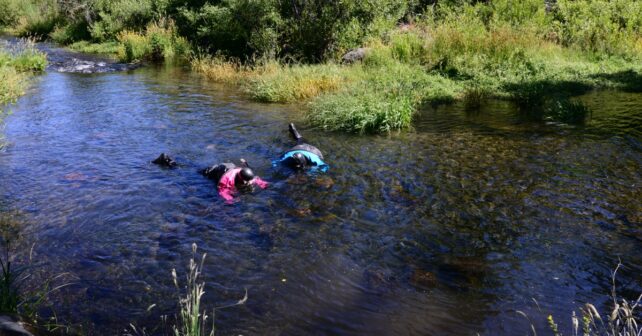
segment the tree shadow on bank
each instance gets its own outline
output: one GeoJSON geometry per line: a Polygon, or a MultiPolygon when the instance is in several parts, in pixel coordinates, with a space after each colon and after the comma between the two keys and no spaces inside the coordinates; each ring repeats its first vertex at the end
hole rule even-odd
{"type": "Polygon", "coordinates": [[[642,74],[639,73],[633,70],[627,70],[614,73],[605,73],[592,75],[591,78],[600,81],[610,82],[613,86],[617,88],[626,92],[637,93],[642,92],[642,74]]]}

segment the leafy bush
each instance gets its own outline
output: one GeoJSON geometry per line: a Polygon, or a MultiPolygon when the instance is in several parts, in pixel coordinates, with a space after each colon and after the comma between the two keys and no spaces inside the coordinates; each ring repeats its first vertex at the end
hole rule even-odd
{"type": "Polygon", "coordinates": [[[390,37],[390,42],[389,44],[394,58],[404,63],[418,63],[422,55],[425,51],[426,38],[414,32],[402,32],[394,34],[390,37]]]}
{"type": "Polygon", "coordinates": [[[58,25],[50,34],[51,39],[57,43],[62,44],[70,44],[77,41],[84,40],[89,40],[91,36],[87,23],[83,21],[75,22],[65,25],[58,25]]]}
{"type": "Polygon", "coordinates": [[[391,29],[405,15],[407,8],[407,3],[393,0],[353,1],[335,2],[298,0],[289,2],[282,2],[279,11],[284,19],[284,25],[283,44],[288,47],[284,51],[302,60],[315,61],[330,58],[336,58],[348,50],[359,46],[370,36],[378,37],[382,33],[391,29]]]}
{"type": "Polygon", "coordinates": [[[269,0],[225,0],[212,4],[208,3],[179,1],[170,1],[169,7],[170,13],[174,13],[179,31],[184,36],[212,53],[221,52],[228,56],[232,56],[240,58],[245,58],[255,55],[275,55],[278,50],[278,32],[281,25],[281,19],[275,7],[275,1],[269,0]]]}
{"type": "Polygon", "coordinates": [[[17,23],[22,11],[21,12],[20,0],[0,0],[0,13],[3,13],[0,16],[0,27],[11,27],[17,23]]]}
{"type": "Polygon", "coordinates": [[[119,0],[115,1],[103,0],[96,0],[93,4],[95,15],[98,18],[92,22],[89,29],[92,39],[97,42],[101,42],[115,39],[120,32],[126,30],[138,30],[147,26],[152,20],[160,18],[153,13],[153,0],[119,0]]]}
{"type": "Polygon", "coordinates": [[[640,40],[642,36],[642,1],[622,0],[611,1],[605,0],[583,0],[579,1],[559,0],[555,11],[556,31],[563,43],[568,46],[575,46],[583,50],[605,53],[611,55],[619,55],[638,58],[642,55],[640,40]]]}
{"type": "Polygon", "coordinates": [[[146,57],[151,54],[151,47],[146,36],[135,32],[127,31],[123,31],[118,34],[118,40],[120,44],[120,47],[118,51],[118,59],[125,62],[131,62],[144,59],[146,57]]]}

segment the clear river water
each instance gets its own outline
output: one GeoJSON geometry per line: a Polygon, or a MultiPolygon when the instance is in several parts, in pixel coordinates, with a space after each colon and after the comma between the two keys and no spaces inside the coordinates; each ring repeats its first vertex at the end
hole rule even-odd
{"type": "MultiPolygon", "coordinates": [[[[52,295],[53,309],[61,320],[82,326],[91,335],[116,335],[131,323],[152,330],[162,324],[161,316],[175,314],[177,292],[170,276],[174,267],[183,281],[193,242],[207,255],[202,276],[206,283],[205,308],[235,303],[248,291],[247,304],[216,311],[216,324],[219,335],[526,335],[530,329],[529,321],[515,311],[524,311],[541,334],[547,333],[546,318],[551,313],[566,334],[570,334],[572,311],[587,302],[608,308],[611,273],[620,259],[624,265],[617,276],[619,293],[630,300],[642,291],[642,93],[594,92],[578,98],[593,111],[583,126],[528,122],[509,102],[492,101],[478,111],[468,112],[459,104],[421,109],[410,131],[386,135],[362,136],[325,132],[305,124],[302,106],[253,103],[238,88],[213,84],[180,67],[145,67],[134,70],[91,74],[57,72],[54,67],[41,74],[4,120],[4,147],[0,152],[0,209],[15,213],[20,222],[22,257],[30,252],[49,276],[65,272],[70,285],[52,295]],[[227,206],[217,194],[215,184],[198,174],[198,168],[242,157],[248,160],[258,174],[271,183],[268,189],[241,196],[238,202],[227,206]],[[270,162],[293,144],[287,133],[287,123],[296,122],[306,139],[322,150],[331,168],[327,174],[294,176],[273,168],[270,162]],[[175,169],[164,169],[149,162],[162,152],[170,154],[182,165],[175,169]]],[[[44,46],[55,57],[72,57],[63,51],[44,46]]]]}

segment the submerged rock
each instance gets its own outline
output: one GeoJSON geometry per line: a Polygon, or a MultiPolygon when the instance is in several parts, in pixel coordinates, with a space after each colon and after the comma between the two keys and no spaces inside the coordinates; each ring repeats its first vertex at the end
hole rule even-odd
{"type": "Polygon", "coordinates": [[[436,287],[438,283],[438,280],[435,274],[431,272],[419,269],[414,269],[411,275],[410,280],[411,285],[421,288],[425,289],[432,288],[436,287]]]}

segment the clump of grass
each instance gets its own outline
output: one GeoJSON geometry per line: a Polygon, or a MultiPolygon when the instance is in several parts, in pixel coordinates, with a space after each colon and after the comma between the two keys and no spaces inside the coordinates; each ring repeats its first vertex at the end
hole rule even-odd
{"type": "Polygon", "coordinates": [[[354,71],[339,66],[334,64],[325,64],[321,65],[277,65],[279,71],[263,71],[261,76],[251,76],[244,86],[246,90],[254,100],[265,102],[277,102],[281,103],[307,100],[325,93],[336,91],[343,85],[351,80],[355,75],[354,71]]]}
{"type": "MultiPolygon", "coordinates": [[[[27,84],[26,76],[23,74],[18,72],[15,68],[6,66],[0,66],[0,105],[13,102],[20,96],[24,94],[27,84]]],[[[0,111],[0,118],[2,115],[0,111]]],[[[0,59],[2,56],[0,53],[0,59]]]]}
{"type": "Polygon", "coordinates": [[[47,64],[46,55],[34,48],[32,41],[26,40],[7,50],[0,49],[0,104],[15,102],[16,99],[24,93],[28,83],[28,73],[35,72],[40,72],[44,70],[47,64]]]}
{"type": "Polygon", "coordinates": [[[330,93],[320,96],[312,102],[308,118],[313,124],[318,125],[328,130],[341,130],[358,133],[383,132],[406,128],[410,125],[415,108],[422,100],[421,90],[427,86],[428,77],[422,70],[412,66],[397,63],[393,68],[387,67],[385,71],[373,71],[368,73],[365,78],[350,85],[336,93],[330,93]]]}
{"type": "Polygon", "coordinates": [[[36,49],[33,40],[25,39],[6,50],[0,49],[0,66],[5,66],[12,67],[19,72],[43,72],[47,64],[46,54],[36,49]]]}
{"type": "MultiPolygon", "coordinates": [[[[199,278],[201,274],[206,254],[203,254],[200,261],[196,259],[197,245],[193,243],[192,247],[193,257],[190,259],[185,288],[185,296],[179,299],[180,310],[179,319],[180,325],[174,327],[174,334],[177,336],[187,336],[206,335],[206,322],[208,318],[205,312],[201,311],[200,305],[202,297],[205,293],[204,289],[205,283],[201,282],[199,278]]],[[[180,290],[176,270],[172,268],[172,277],[176,288],[180,290]]],[[[212,326],[208,335],[213,336],[215,332],[214,319],[212,316],[212,326]]]]}
{"type": "Polygon", "coordinates": [[[439,103],[453,100],[461,95],[462,87],[451,80],[435,74],[428,74],[422,66],[398,62],[392,53],[387,52],[385,48],[375,48],[365,59],[360,77],[336,92],[326,93],[313,100],[310,106],[310,110],[307,116],[310,122],[327,130],[339,130],[357,133],[383,133],[408,128],[419,105],[426,102],[439,103]]]}
{"type": "MultiPolygon", "coordinates": [[[[639,312],[636,311],[642,301],[642,293],[635,301],[628,301],[624,298],[618,299],[616,288],[616,275],[622,264],[618,262],[618,265],[612,274],[611,280],[612,282],[611,297],[613,304],[613,309],[608,315],[608,320],[605,322],[594,305],[587,303],[581,310],[583,318],[582,323],[583,334],[591,336],[595,335],[612,336],[638,336],[642,334],[642,323],[639,312]]],[[[579,326],[579,321],[573,312],[573,325],[575,334],[577,335],[579,326]]]]}
{"type": "Polygon", "coordinates": [[[120,44],[114,41],[108,42],[96,43],[92,43],[88,41],[79,41],[66,46],[71,50],[84,53],[99,54],[107,55],[112,56],[117,56],[119,51],[120,44]]]}
{"type": "Polygon", "coordinates": [[[399,61],[405,63],[415,64],[420,62],[421,56],[425,53],[428,40],[426,36],[422,36],[422,32],[414,31],[405,31],[401,32],[394,32],[390,37],[389,45],[394,58],[399,61]]]}
{"type": "Polygon", "coordinates": [[[478,109],[482,106],[484,102],[491,94],[483,87],[479,85],[470,85],[465,89],[463,94],[463,98],[465,109],[470,110],[474,110],[478,109]]]}
{"type": "MultiPolygon", "coordinates": [[[[642,335],[642,322],[640,319],[640,314],[637,310],[642,302],[642,293],[633,301],[629,301],[623,298],[618,297],[616,289],[616,274],[623,265],[619,262],[611,276],[611,280],[612,284],[610,296],[613,304],[613,309],[608,313],[602,314],[607,318],[605,320],[594,305],[589,303],[580,308],[581,317],[581,322],[574,310],[571,317],[573,335],[577,336],[581,333],[584,336],[637,336],[642,335]]],[[[547,319],[548,326],[554,336],[561,336],[562,334],[553,316],[549,315],[547,319]]],[[[516,313],[528,319],[533,335],[537,335],[534,325],[527,314],[521,311],[516,311],[516,313]]]]}
{"type": "Polygon", "coordinates": [[[192,68],[214,82],[239,84],[255,100],[264,102],[281,103],[300,101],[313,98],[325,93],[336,91],[361,75],[361,67],[345,67],[335,64],[307,65],[296,64],[290,65],[280,63],[274,60],[259,60],[250,65],[244,65],[237,61],[215,56],[199,56],[192,59],[190,63],[192,68]]]}
{"type": "Polygon", "coordinates": [[[237,84],[239,83],[248,76],[247,68],[237,61],[227,60],[221,57],[218,57],[206,55],[206,56],[193,57],[190,63],[192,70],[202,74],[210,80],[219,83],[233,83],[237,84]]]}
{"type": "Polygon", "coordinates": [[[19,72],[41,72],[45,70],[47,63],[46,54],[38,50],[34,46],[33,41],[26,40],[16,45],[8,51],[4,52],[0,50],[0,65],[9,66],[15,68],[19,72]]]}
{"type": "Polygon", "coordinates": [[[120,32],[117,37],[120,46],[118,50],[118,57],[121,61],[130,62],[145,60],[156,61],[172,61],[187,55],[190,50],[190,46],[187,40],[177,34],[174,24],[170,21],[160,21],[149,24],[146,28],[145,32],[141,33],[127,30],[120,32]]]}
{"type": "MultiPolygon", "coordinates": [[[[177,316],[176,324],[172,327],[173,335],[178,336],[202,336],[206,335],[211,336],[215,336],[215,311],[218,309],[223,309],[245,304],[248,298],[248,294],[246,289],[245,295],[242,299],[234,303],[222,306],[216,307],[212,309],[211,324],[210,328],[208,321],[210,317],[201,307],[201,302],[202,298],[205,293],[205,283],[200,280],[206,255],[205,253],[199,257],[197,254],[197,246],[194,242],[192,245],[192,256],[189,262],[185,286],[180,286],[176,269],[172,269],[171,273],[174,284],[179,293],[179,312],[177,316]]],[[[144,336],[148,334],[145,329],[139,329],[134,325],[130,323],[130,328],[133,335],[144,336]]],[[[164,325],[166,322],[166,316],[161,317],[164,325]]],[[[155,304],[148,308],[149,311],[155,304]]]]}
{"type": "Polygon", "coordinates": [[[2,255],[0,255],[0,265],[1,269],[0,278],[0,313],[19,315],[28,319],[32,323],[37,323],[39,318],[37,314],[38,309],[45,303],[50,294],[70,284],[71,283],[64,283],[60,285],[53,285],[68,275],[64,273],[51,277],[46,277],[35,285],[30,279],[37,271],[32,260],[32,253],[30,253],[28,261],[17,266],[15,261],[11,254],[12,248],[12,243],[21,241],[21,224],[14,213],[0,213],[0,233],[2,249],[2,255]]]}

